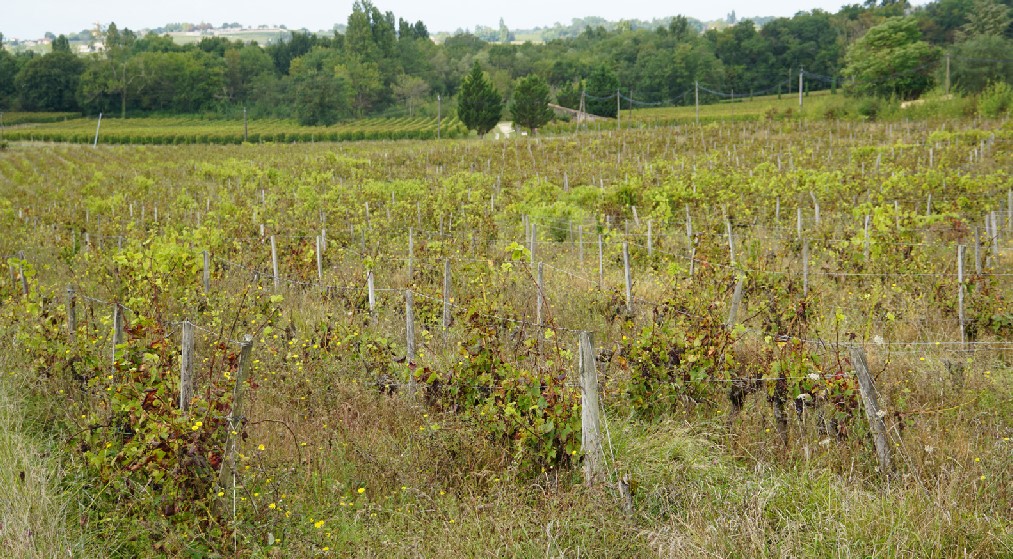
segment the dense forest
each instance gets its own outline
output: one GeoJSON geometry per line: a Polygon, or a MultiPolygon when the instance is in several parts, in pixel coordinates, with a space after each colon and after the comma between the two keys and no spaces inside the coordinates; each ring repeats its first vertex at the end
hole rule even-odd
{"type": "MultiPolygon", "coordinates": [[[[584,90],[590,111],[614,115],[616,91],[621,91],[628,104],[691,104],[696,82],[710,97],[797,91],[801,72],[807,89],[843,89],[858,94],[912,98],[942,83],[946,60],[950,63],[952,87],[971,94],[996,81],[1013,82],[1011,0],[940,0],[915,9],[906,1],[887,0],[847,6],[834,14],[816,10],[767,21],[761,28],[748,19],[720,29],[702,31],[689,19],[679,16],[654,29],[627,25],[586,27],[580,35],[540,43],[489,42],[472,33],[458,33],[437,44],[422,21],[410,23],[363,0],[355,3],[343,32],[328,36],[294,33],[289,41],[263,47],[215,37],[182,47],[166,35],[143,35],[108,24],[101,53],[73,54],[65,37],[54,39],[52,52],[41,56],[0,50],[0,110],[75,111],[121,115],[196,113],[231,116],[246,110],[253,116],[292,117],[310,125],[372,115],[435,113],[436,98],[453,97],[477,61],[503,98],[509,98],[518,79],[535,73],[545,80],[559,104],[576,107],[584,90]]],[[[452,103],[443,103],[443,111],[452,110],[452,103]]]]}

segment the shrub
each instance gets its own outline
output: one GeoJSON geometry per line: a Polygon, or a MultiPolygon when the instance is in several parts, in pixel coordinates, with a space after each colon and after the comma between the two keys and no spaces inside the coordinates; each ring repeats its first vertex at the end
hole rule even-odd
{"type": "Polygon", "coordinates": [[[978,100],[978,113],[982,116],[994,118],[1010,112],[1013,107],[1013,86],[1005,82],[999,81],[991,84],[983,91],[978,100]]]}
{"type": "Polygon", "coordinates": [[[860,101],[857,107],[857,112],[863,120],[873,121],[877,119],[882,109],[882,105],[879,99],[871,97],[867,97],[860,101]]]}

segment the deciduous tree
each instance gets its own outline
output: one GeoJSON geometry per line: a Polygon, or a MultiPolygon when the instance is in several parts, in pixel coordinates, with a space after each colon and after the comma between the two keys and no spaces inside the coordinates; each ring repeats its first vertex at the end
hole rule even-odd
{"type": "Polygon", "coordinates": [[[915,98],[934,84],[933,70],[940,57],[940,50],[922,40],[915,18],[899,17],[890,19],[872,28],[849,48],[846,55],[845,76],[854,81],[847,86],[851,93],[884,97],[915,98]]]}

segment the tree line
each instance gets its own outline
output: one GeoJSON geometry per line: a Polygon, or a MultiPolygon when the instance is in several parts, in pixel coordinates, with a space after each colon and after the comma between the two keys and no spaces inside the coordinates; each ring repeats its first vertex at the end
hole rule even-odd
{"type": "MultiPolygon", "coordinates": [[[[177,45],[168,35],[142,35],[110,24],[105,32],[102,52],[82,56],[72,53],[66,37],[56,37],[48,55],[0,53],[0,108],[36,111],[72,111],[128,115],[194,113],[231,114],[246,109],[254,116],[293,117],[305,124],[330,124],[341,120],[376,115],[436,115],[436,99],[459,98],[477,67],[504,107],[524,110],[521,105],[502,104],[518,93],[541,100],[543,84],[551,100],[577,109],[583,91],[588,112],[611,116],[617,111],[615,93],[649,103],[692,104],[695,83],[734,94],[788,92],[804,69],[809,89],[845,87],[855,93],[911,98],[940,83],[944,55],[952,56],[951,81],[955,90],[973,93],[996,81],[1013,81],[1010,0],[939,0],[915,9],[905,1],[890,0],[847,6],[833,14],[817,10],[771,20],[761,27],[748,19],[724,28],[702,31],[689,19],[679,16],[656,28],[587,27],[579,36],[548,41],[544,44],[491,42],[469,33],[458,33],[437,44],[422,21],[412,23],[382,11],[368,0],[356,1],[343,31],[325,35],[295,32],[288,41],[263,47],[213,36],[192,45],[177,45]]],[[[445,112],[464,108],[459,99],[441,107],[445,112]]]]}

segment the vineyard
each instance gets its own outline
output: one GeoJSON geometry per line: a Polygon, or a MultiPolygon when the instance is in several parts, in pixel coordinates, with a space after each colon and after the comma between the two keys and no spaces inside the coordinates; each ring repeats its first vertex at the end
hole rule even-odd
{"type": "MultiPolygon", "coordinates": [[[[242,120],[203,119],[197,116],[187,117],[148,117],[136,119],[103,118],[100,126],[95,118],[51,119],[39,119],[36,113],[13,113],[25,117],[6,124],[32,123],[4,130],[4,138],[13,141],[31,141],[93,144],[97,135],[99,144],[241,144],[245,140],[251,143],[331,142],[365,140],[436,139],[438,131],[436,119],[422,117],[376,118],[365,119],[328,126],[301,126],[294,121],[283,119],[259,119],[247,124],[246,131],[242,120]]],[[[446,119],[441,123],[440,137],[447,138],[464,137],[468,130],[458,119],[446,119]]]]}
{"type": "MultiPolygon", "coordinates": [[[[104,121],[99,146],[14,144],[0,155],[0,250],[9,266],[0,284],[4,423],[21,416],[36,448],[5,459],[3,484],[34,506],[3,519],[0,547],[31,555],[249,557],[383,556],[720,557],[848,556],[995,557],[1013,554],[1013,230],[1010,123],[982,120],[863,123],[767,120],[582,132],[535,140],[284,144],[317,140],[286,123],[259,123],[257,146],[109,146],[118,137],[144,143],[233,143],[243,127],[214,121],[175,128],[172,118],[143,134],[129,121],[104,121]]],[[[355,125],[362,138],[430,137],[434,122],[404,119],[355,125]]],[[[35,140],[87,142],[92,120],[6,130],[35,140]]]]}

